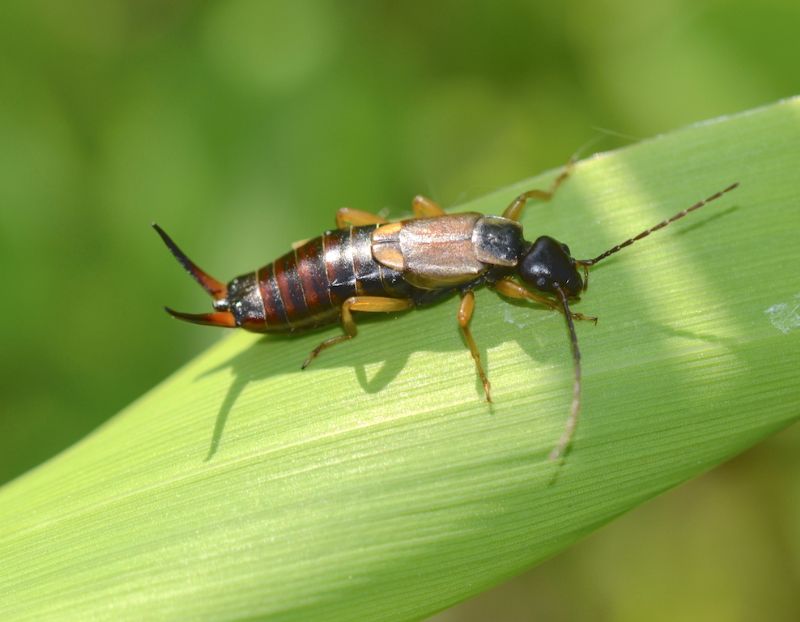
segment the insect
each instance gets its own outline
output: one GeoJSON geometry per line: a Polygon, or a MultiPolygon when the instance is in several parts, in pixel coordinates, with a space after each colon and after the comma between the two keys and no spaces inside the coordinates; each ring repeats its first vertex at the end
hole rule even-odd
{"type": "Polygon", "coordinates": [[[455,294],[461,297],[456,319],[470,352],[487,401],[491,402],[490,385],[469,326],[475,307],[474,289],[485,285],[506,298],[531,302],[562,312],[569,332],[574,371],[572,400],[564,431],[549,456],[552,461],[562,457],[573,439],[581,406],[581,359],[574,319],[597,322],[598,318],[571,311],[570,301],[577,301],[588,286],[589,268],[622,249],[715,200],[739,185],[733,184],[590,259],[574,259],[568,246],[546,235],[531,242],[524,240],[520,218],[529,199],[548,201],[569,174],[569,165],[546,190],[531,190],[516,196],[500,217],[472,212],[449,214],[433,201],[418,195],[412,202],[413,218],[392,222],[373,214],[344,207],[336,213],[336,228],[316,238],[295,244],[292,251],[257,270],[241,275],[224,285],[194,264],[156,223],[154,228],[183,267],[213,297],[213,313],[191,314],[165,309],[172,316],[192,323],[267,333],[271,332],[296,333],[340,321],[344,333],[322,341],[301,364],[304,370],[323,350],[357,336],[353,312],[395,312],[425,306],[455,294]]]}

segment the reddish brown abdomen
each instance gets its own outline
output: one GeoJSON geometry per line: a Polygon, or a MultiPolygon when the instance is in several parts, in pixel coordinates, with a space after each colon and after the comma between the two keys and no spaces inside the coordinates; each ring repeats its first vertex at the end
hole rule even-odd
{"type": "Polygon", "coordinates": [[[405,282],[400,273],[381,265],[373,259],[371,247],[371,234],[376,225],[328,231],[321,236],[308,241],[252,274],[238,279],[254,278],[260,299],[263,303],[263,313],[249,305],[250,312],[236,321],[241,326],[254,332],[290,332],[310,329],[337,321],[341,304],[348,298],[359,295],[408,298],[413,288],[405,282]]]}

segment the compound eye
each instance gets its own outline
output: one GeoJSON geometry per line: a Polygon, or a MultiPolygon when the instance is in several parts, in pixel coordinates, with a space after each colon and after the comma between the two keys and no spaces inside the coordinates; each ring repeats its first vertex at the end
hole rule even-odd
{"type": "Polygon", "coordinates": [[[567,255],[571,256],[571,253],[569,248],[567,244],[562,243],[561,246],[564,251],[567,255]]]}

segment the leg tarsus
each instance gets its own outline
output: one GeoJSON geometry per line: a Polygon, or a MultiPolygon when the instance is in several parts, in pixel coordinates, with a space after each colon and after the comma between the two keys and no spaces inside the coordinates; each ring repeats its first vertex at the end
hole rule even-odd
{"type": "Polygon", "coordinates": [[[491,403],[491,387],[487,376],[483,368],[479,351],[469,328],[469,324],[474,310],[474,294],[471,290],[463,293],[457,317],[459,325],[469,348],[473,359],[475,363],[477,373],[483,385],[486,401],[491,403]]]}
{"type": "Polygon", "coordinates": [[[589,316],[579,313],[571,312],[570,315],[574,320],[589,321],[593,323],[596,327],[598,320],[598,316],[589,316]]]}
{"type": "Polygon", "coordinates": [[[311,362],[325,349],[342,342],[352,339],[354,335],[345,334],[334,337],[325,340],[312,350],[301,366],[302,370],[306,369],[311,362]]]}

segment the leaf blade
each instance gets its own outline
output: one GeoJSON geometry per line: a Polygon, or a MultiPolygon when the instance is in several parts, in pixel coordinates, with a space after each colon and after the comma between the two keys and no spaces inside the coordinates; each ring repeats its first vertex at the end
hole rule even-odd
{"type": "MultiPolygon", "coordinates": [[[[791,100],[734,117],[692,127],[581,163],[553,203],[529,208],[523,220],[530,237],[546,232],[568,242],[576,253],[591,256],[733,181],[742,186],[726,200],[613,257],[593,271],[591,288],[576,309],[601,316],[599,326],[578,326],[584,358],[584,412],[572,453],[559,472],[545,458],[560,434],[569,404],[571,365],[562,319],[555,314],[509,304],[480,291],[472,330],[487,362],[496,404],[488,410],[455,325],[453,303],[362,326],[358,340],[325,353],[302,375],[296,368],[320,335],[267,340],[244,334],[226,338],[70,450],[0,490],[0,550],[6,571],[0,581],[3,619],[89,617],[100,619],[288,619],[419,618],[488,587],[549,556],[631,507],[717,464],[798,418],[798,329],[780,330],[768,309],[781,308],[788,317],[800,291],[796,245],[800,221],[797,184],[800,101],[791,100]]],[[[519,190],[546,185],[540,178],[471,202],[463,208],[497,214],[519,190]]]]}

